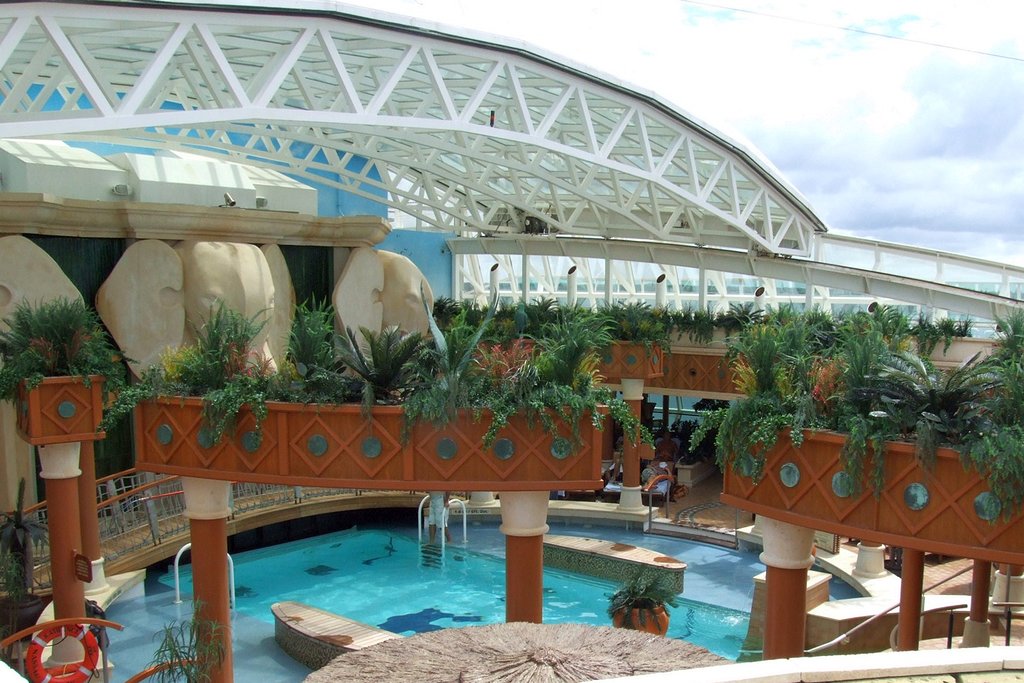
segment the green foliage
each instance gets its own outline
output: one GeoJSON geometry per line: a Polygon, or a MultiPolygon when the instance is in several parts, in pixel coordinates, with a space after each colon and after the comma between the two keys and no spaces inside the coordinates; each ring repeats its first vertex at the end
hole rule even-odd
{"type": "Polygon", "coordinates": [[[622,625],[627,628],[645,625],[648,619],[657,619],[653,611],[658,607],[662,607],[667,615],[671,612],[668,608],[678,606],[678,593],[671,584],[668,578],[659,573],[642,572],[636,574],[627,581],[614,593],[610,595],[607,611],[609,617],[614,618],[617,613],[622,612],[622,625]],[[634,624],[632,610],[637,610],[638,624],[634,624]]]}
{"type": "Polygon", "coordinates": [[[669,332],[664,316],[656,314],[647,303],[633,302],[618,302],[610,306],[600,309],[599,313],[605,320],[611,340],[630,342],[644,345],[648,350],[657,345],[667,349],[669,345],[669,332]]]}
{"type": "Polygon", "coordinates": [[[997,317],[997,344],[995,354],[1002,358],[1021,358],[1024,354],[1024,308],[1014,308],[1004,317],[997,317]]]}
{"type": "MultiPolygon", "coordinates": [[[[0,514],[0,552],[8,556],[14,564],[19,565],[19,574],[25,594],[32,591],[34,562],[33,555],[33,539],[43,537],[46,533],[46,527],[24,511],[24,500],[26,480],[22,477],[19,481],[15,509],[0,514]]],[[[0,584],[5,586],[5,591],[10,595],[14,589],[10,585],[0,584]]]]}
{"type": "Polygon", "coordinates": [[[223,627],[218,622],[199,616],[200,603],[195,603],[193,617],[189,620],[168,623],[155,637],[158,643],[149,667],[156,669],[156,673],[150,678],[156,683],[173,683],[183,680],[187,683],[208,683],[211,679],[212,672],[223,660],[224,655],[223,636],[223,627]]]}
{"type": "MultiPolygon", "coordinates": [[[[730,341],[729,357],[745,399],[707,415],[691,439],[691,448],[714,433],[718,462],[756,480],[762,477],[766,453],[777,443],[778,432],[787,429],[797,446],[804,428],[826,428],[847,434],[840,458],[856,487],[867,481],[877,494],[883,485],[885,442],[896,440],[913,442],[916,456],[925,467],[933,466],[937,449],[943,445],[960,451],[962,463],[985,476],[1001,510],[1016,509],[1024,502],[1024,467],[1018,446],[1024,415],[1024,359],[1006,349],[1024,349],[1024,317],[1001,321],[1002,347],[986,360],[976,356],[953,369],[936,369],[928,358],[909,351],[908,321],[898,309],[880,306],[870,313],[859,312],[830,325],[819,312],[809,317],[772,312],[763,324],[748,326],[730,341]]],[[[941,335],[968,332],[970,326],[953,320],[935,328],[941,335]]],[[[921,319],[916,328],[924,328],[927,321],[921,319]]]]}
{"type": "Polygon", "coordinates": [[[350,327],[339,351],[342,361],[363,380],[362,403],[364,413],[368,414],[374,404],[400,404],[418,384],[420,377],[414,362],[420,354],[423,341],[422,335],[418,333],[404,333],[393,325],[378,333],[361,327],[362,345],[350,327]]]}
{"type": "Polygon", "coordinates": [[[124,369],[119,360],[119,353],[111,343],[96,314],[80,300],[58,299],[34,306],[22,301],[7,320],[9,328],[0,333],[0,399],[13,400],[19,383],[25,381],[28,388],[34,388],[47,376],[80,376],[101,375],[105,377],[104,394],[115,392],[124,384],[124,369]]]}

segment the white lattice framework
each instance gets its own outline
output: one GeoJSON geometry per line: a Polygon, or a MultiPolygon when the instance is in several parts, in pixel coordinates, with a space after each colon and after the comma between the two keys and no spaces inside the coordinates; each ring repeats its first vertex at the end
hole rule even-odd
{"type": "Polygon", "coordinates": [[[959,267],[955,255],[932,255],[933,274],[904,282],[905,269],[879,254],[905,255],[901,247],[871,243],[875,261],[853,269],[814,264],[829,257],[832,238],[799,194],[751,151],[656,97],[521,46],[338,5],[307,0],[282,9],[265,0],[143,3],[94,1],[0,4],[0,138],[30,137],[112,142],[155,148],[183,148],[260,165],[391,205],[420,223],[466,235],[487,236],[456,248],[456,288],[482,289],[479,258],[495,256],[507,263],[506,284],[514,292],[524,271],[538,293],[558,293],[560,262],[528,261],[517,277],[512,262],[536,251],[528,231],[602,240],[557,240],[556,254],[535,254],[531,259],[569,258],[587,274],[588,287],[614,285],[603,297],[649,297],[653,278],[668,272],[676,279],[673,302],[687,306],[693,292],[682,286],[697,268],[702,303],[712,289],[723,304],[738,277],[756,277],[775,294],[780,288],[765,278],[802,277],[810,294],[828,298],[837,288],[951,309],[989,318],[1013,304],[1001,298],[1020,290],[1020,268],[992,275],[1001,280],[981,294],[950,291],[943,274],[959,267]],[[585,259],[596,249],[605,253],[599,266],[585,259]]]}
{"type": "Polygon", "coordinates": [[[743,149],[664,103],[519,49],[383,23],[348,14],[224,11],[125,4],[28,3],[4,5],[0,14],[0,137],[128,138],[154,146],[192,145],[225,152],[377,200],[386,192],[391,204],[429,224],[455,230],[520,232],[533,226],[574,234],[761,249],[771,253],[808,256],[813,232],[824,227],[795,193],[743,149]]]}

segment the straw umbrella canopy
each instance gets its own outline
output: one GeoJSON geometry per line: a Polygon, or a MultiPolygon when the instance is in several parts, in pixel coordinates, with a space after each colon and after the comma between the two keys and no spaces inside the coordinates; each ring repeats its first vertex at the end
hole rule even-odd
{"type": "Polygon", "coordinates": [[[466,683],[475,681],[493,683],[569,683],[709,666],[729,662],[705,649],[686,642],[626,629],[572,624],[538,624],[517,622],[476,627],[450,628],[382,642],[362,650],[341,655],[305,679],[305,683],[333,683],[337,681],[388,681],[392,683],[466,683]]]}

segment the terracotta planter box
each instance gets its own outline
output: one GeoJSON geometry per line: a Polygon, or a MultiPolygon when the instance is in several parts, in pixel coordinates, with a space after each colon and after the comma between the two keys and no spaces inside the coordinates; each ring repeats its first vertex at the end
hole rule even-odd
{"type": "Polygon", "coordinates": [[[840,468],[839,453],[846,436],[837,433],[807,431],[801,448],[794,448],[787,433],[780,434],[777,444],[767,455],[764,478],[757,485],[731,467],[725,472],[722,502],[762,515],[805,527],[897,546],[950,555],[1017,564],[1024,563],[1024,510],[1006,520],[994,508],[983,478],[972,470],[966,470],[954,450],[940,449],[934,469],[926,471],[914,457],[912,443],[890,443],[885,446],[885,487],[877,498],[865,481],[859,493],[852,493],[848,476],[840,468]]]}
{"type": "Polygon", "coordinates": [[[89,386],[85,385],[83,376],[73,377],[47,377],[35,389],[26,390],[23,384],[19,386],[16,399],[17,427],[20,436],[32,445],[40,445],[99,440],[105,438],[105,433],[95,431],[102,418],[103,406],[102,389],[104,380],[103,376],[91,376],[89,386]]]}
{"type": "Polygon", "coordinates": [[[600,488],[602,433],[590,426],[589,416],[581,427],[582,444],[573,448],[568,427],[560,427],[558,434],[546,434],[539,422],[531,427],[522,416],[514,416],[488,449],[481,446],[486,423],[474,421],[468,413],[441,429],[423,423],[415,426],[406,444],[400,439],[404,417],[401,407],[376,407],[367,420],[356,405],[326,406],[270,402],[261,442],[255,436],[255,422],[250,413],[239,416],[235,435],[213,444],[202,428],[201,399],[164,398],[140,404],[135,411],[137,467],[142,470],[222,480],[347,488],[459,490],[587,490],[600,488]]]}
{"type": "Polygon", "coordinates": [[[653,346],[649,349],[642,344],[615,342],[605,351],[599,372],[611,383],[616,383],[622,379],[639,379],[648,380],[662,376],[664,371],[664,353],[660,346],[653,346]]]}
{"type": "Polygon", "coordinates": [[[665,388],[671,392],[710,398],[730,399],[740,395],[735,388],[734,374],[726,359],[724,350],[686,349],[675,349],[666,357],[664,376],[648,382],[651,388],[665,388]]]}

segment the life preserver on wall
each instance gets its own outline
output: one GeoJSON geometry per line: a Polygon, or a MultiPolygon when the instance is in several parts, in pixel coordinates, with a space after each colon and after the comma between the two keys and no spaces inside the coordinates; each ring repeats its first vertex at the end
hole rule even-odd
{"type": "Polygon", "coordinates": [[[32,683],[84,683],[92,678],[99,656],[99,647],[95,636],[90,630],[79,625],[46,628],[34,635],[27,649],[25,658],[26,670],[32,683]],[[43,663],[44,649],[54,641],[62,640],[67,637],[79,640],[85,652],[82,661],[48,668],[43,663]]]}

